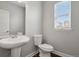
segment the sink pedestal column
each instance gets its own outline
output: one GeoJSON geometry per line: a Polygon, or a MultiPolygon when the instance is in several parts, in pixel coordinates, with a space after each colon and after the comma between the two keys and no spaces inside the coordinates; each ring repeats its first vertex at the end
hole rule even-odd
{"type": "Polygon", "coordinates": [[[18,48],[12,48],[11,51],[11,57],[20,57],[21,51],[21,47],[16,47],[18,48]]]}

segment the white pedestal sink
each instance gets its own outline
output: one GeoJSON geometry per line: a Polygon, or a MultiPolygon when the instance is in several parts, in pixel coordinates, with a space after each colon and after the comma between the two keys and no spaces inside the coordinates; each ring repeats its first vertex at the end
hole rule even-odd
{"type": "Polygon", "coordinates": [[[0,47],[3,48],[7,49],[11,49],[11,56],[14,57],[20,57],[21,49],[21,47],[27,43],[28,41],[29,43],[30,38],[26,36],[22,35],[20,36],[18,36],[14,38],[11,37],[3,39],[0,40],[0,47]]]}

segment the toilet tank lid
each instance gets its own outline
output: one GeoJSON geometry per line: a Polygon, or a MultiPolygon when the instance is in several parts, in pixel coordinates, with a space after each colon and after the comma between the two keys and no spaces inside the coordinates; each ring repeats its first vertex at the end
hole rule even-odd
{"type": "Polygon", "coordinates": [[[54,49],[52,48],[54,47],[49,44],[40,44],[39,47],[49,49],[54,49]]]}

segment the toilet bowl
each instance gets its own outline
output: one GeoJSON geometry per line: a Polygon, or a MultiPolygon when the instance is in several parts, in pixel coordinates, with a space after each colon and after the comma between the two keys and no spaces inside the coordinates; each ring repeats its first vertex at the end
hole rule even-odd
{"type": "Polygon", "coordinates": [[[40,44],[39,47],[40,57],[50,57],[50,52],[52,52],[54,50],[52,46],[48,44],[40,44]]]}
{"type": "Polygon", "coordinates": [[[42,35],[34,35],[34,43],[37,47],[38,46],[40,54],[39,56],[42,57],[50,57],[50,52],[54,51],[53,45],[52,47],[50,44],[45,44],[47,43],[42,44],[42,35]]]}
{"type": "Polygon", "coordinates": [[[52,52],[54,50],[52,46],[48,44],[40,44],[39,47],[40,49],[46,52],[52,52]]]}

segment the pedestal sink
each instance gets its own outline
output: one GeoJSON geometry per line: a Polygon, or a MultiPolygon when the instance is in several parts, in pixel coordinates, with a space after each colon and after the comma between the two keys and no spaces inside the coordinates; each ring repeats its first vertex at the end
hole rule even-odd
{"type": "Polygon", "coordinates": [[[21,47],[27,43],[28,41],[29,43],[30,38],[24,35],[19,35],[21,36],[13,37],[14,38],[11,37],[3,39],[0,40],[0,47],[3,48],[7,49],[11,49],[11,56],[14,57],[20,57],[21,49],[21,47]]]}

